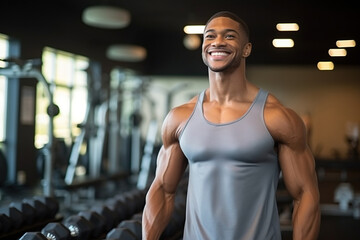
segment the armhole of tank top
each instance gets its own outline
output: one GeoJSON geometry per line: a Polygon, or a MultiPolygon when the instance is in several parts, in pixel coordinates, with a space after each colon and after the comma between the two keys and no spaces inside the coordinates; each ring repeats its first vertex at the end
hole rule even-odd
{"type": "Polygon", "coordinates": [[[178,137],[179,141],[180,141],[183,134],[189,122],[193,116],[198,106],[199,103],[200,105],[201,95],[204,93],[205,89],[204,91],[199,94],[198,93],[198,98],[193,110],[191,114],[187,120],[185,124],[185,125],[181,131],[179,135],[179,139],[178,137]]]}
{"type": "Polygon", "coordinates": [[[269,94],[268,91],[263,90],[264,100],[261,107],[261,121],[268,134],[272,141],[274,146],[275,146],[275,141],[268,128],[265,122],[264,111],[265,111],[265,107],[267,100],[269,94]]]}

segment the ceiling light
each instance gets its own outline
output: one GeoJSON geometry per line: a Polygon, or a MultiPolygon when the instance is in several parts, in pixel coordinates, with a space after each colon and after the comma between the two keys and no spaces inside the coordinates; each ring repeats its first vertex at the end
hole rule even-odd
{"type": "Polygon", "coordinates": [[[298,31],[299,29],[299,25],[296,23],[278,23],[276,26],[277,30],[280,31],[298,31]]]}
{"type": "Polygon", "coordinates": [[[334,65],[333,62],[329,61],[320,61],[319,63],[318,61],[317,68],[320,70],[332,70],[334,69],[334,65]]]}
{"type": "Polygon", "coordinates": [[[131,62],[139,62],[145,59],[147,54],[147,53],[146,49],[140,46],[134,45],[120,44],[116,44],[118,45],[113,45],[109,46],[106,52],[106,55],[109,59],[118,61],[131,62]]]}
{"type": "Polygon", "coordinates": [[[337,41],[336,42],[336,46],[340,48],[353,47],[357,46],[356,45],[356,44],[355,40],[339,40],[337,41]]]}
{"type": "Polygon", "coordinates": [[[194,50],[198,48],[201,44],[201,40],[199,36],[197,35],[192,34],[190,35],[186,35],[184,38],[183,43],[186,48],[190,50],[194,50]]]}
{"type": "Polygon", "coordinates": [[[339,48],[337,49],[329,49],[328,54],[332,57],[342,57],[347,55],[347,53],[346,49],[343,49],[339,48]]]}
{"type": "Polygon", "coordinates": [[[188,25],[183,28],[185,29],[183,29],[186,34],[203,34],[205,27],[205,25],[188,25]]]}
{"type": "Polygon", "coordinates": [[[279,48],[290,48],[294,46],[294,41],[291,39],[287,39],[283,38],[285,39],[273,39],[272,43],[274,47],[279,48]]]}
{"type": "Polygon", "coordinates": [[[130,13],[126,10],[113,6],[91,6],[84,10],[82,15],[82,19],[84,23],[90,26],[102,28],[112,29],[123,28],[129,25],[130,21],[130,13]]]}

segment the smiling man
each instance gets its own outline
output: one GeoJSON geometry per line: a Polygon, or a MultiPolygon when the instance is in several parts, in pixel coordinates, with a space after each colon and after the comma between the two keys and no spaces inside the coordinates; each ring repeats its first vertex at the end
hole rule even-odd
{"type": "Polygon", "coordinates": [[[215,14],[208,21],[205,28],[202,49],[202,58],[208,69],[209,87],[187,103],[171,110],[163,123],[162,134],[163,145],[158,156],[156,175],[147,195],[143,216],[143,239],[158,239],[169,221],[174,205],[174,199],[177,186],[185,170],[189,167],[189,176],[185,226],[183,239],[188,240],[222,239],[227,240],[281,240],[280,226],[276,200],[276,193],[279,176],[281,171],[288,190],[294,199],[293,222],[293,240],[315,240],[318,234],[320,221],[319,196],[314,160],[306,141],[306,132],[303,122],[295,112],[283,106],[273,95],[249,82],[245,73],[245,62],[252,49],[247,26],[238,16],[230,12],[224,11],[215,14]]]}

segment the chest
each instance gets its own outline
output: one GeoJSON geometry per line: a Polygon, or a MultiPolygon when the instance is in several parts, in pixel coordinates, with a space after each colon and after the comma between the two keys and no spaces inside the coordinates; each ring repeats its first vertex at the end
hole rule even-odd
{"type": "Polygon", "coordinates": [[[274,154],[274,142],[271,136],[267,130],[261,118],[247,114],[239,119],[223,124],[216,124],[212,123],[198,115],[190,119],[180,139],[180,145],[183,152],[190,162],[214,160],[225,160],[247,162],[253,162],[266,161],[267,155],[274,154]]]}

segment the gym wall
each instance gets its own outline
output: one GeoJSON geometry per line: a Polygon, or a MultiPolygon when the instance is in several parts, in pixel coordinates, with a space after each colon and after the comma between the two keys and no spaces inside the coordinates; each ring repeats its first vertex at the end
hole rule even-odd
{"type": "MultiPolygon", "coordinates": [[[[274,94],[283,104],[293,109],[301,116],[306,114],[310,117],[312,128],[309,142],[315,156],[321,158],[332,159],[336,157],[346,158],[348,147],[345,140],[346,123],[350,121],[360,123],[360,70],[358,66],[348,67],[335,66],[334,71],[320,71],[314,66],[274,66],[248,65],[247,77],[250,81],[274,94]]],[[[156,100],[158,119],[163,120],[165,116],[165,99],[166,91],[160,89],[165,89],[169,90],[182,84],[186,84],[186,88],[181,88],[175,93],[171,105],[176,106],[188,101],[191,97],[197,94],[208,86],[208,80],[207,76],[201,77],[177,77],[151,76],[151,86],[148,93],[156,100]]]]}

